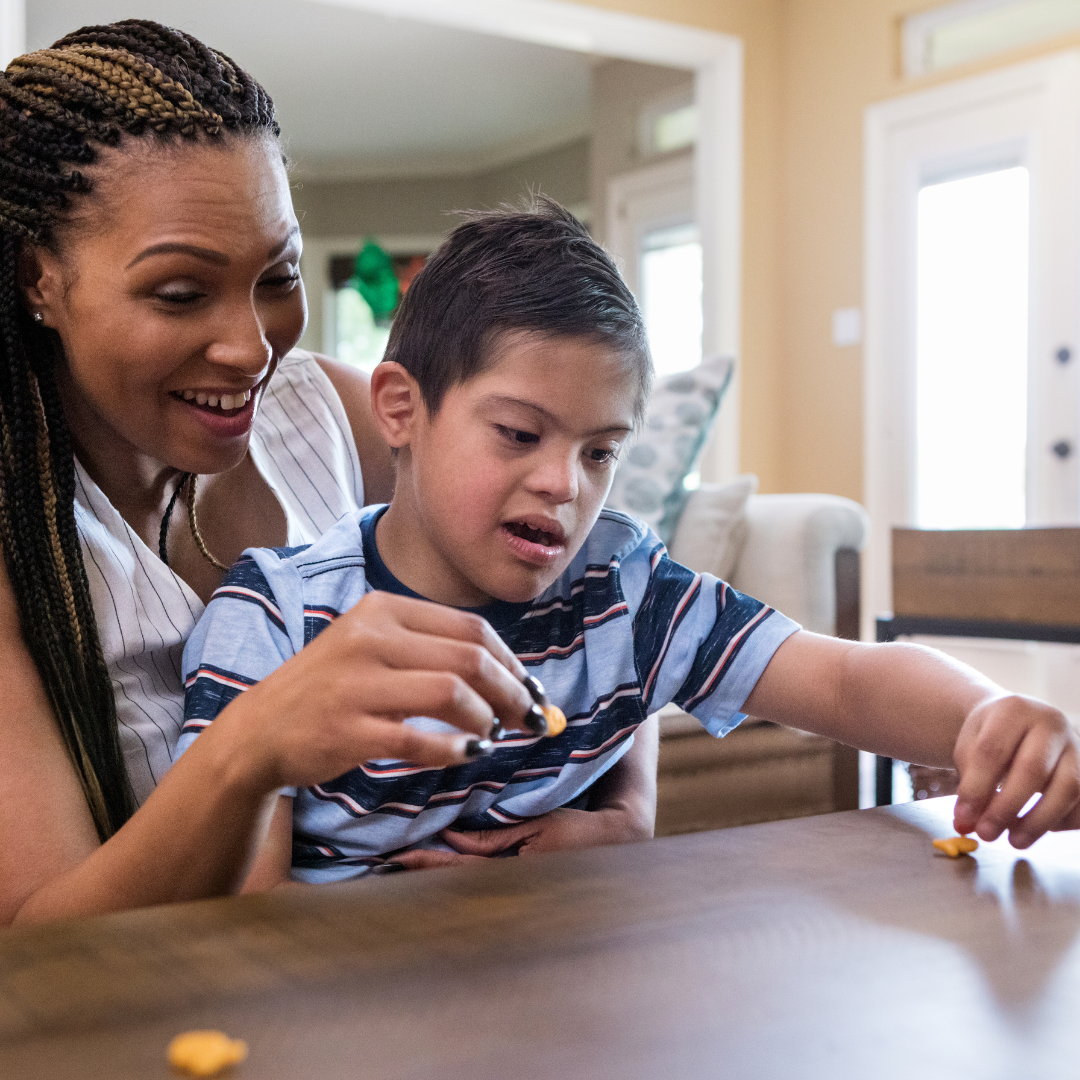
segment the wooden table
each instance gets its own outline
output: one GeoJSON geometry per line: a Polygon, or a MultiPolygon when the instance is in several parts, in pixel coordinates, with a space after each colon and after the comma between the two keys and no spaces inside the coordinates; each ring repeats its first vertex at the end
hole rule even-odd
{"type": "Polygon", "coordinates": [[[1024,855],[998,841],[957,862],[933,854],[930,837],[950,834],[950,799],[665,839],[648,844],[396,876],[305,892],[180,905],[46,927],[0,931],[0,1076],[5,1080],[166,1078],[163,1050],[173,1033],[211,1025],[250,1041],[251,1058],[235,1072],[237,1080],[320,1078],[471,1080],[671,1080],[814,1077],[1029,1080],[1080,1075],[1080,835],[1047,836],[1024,855]]]}

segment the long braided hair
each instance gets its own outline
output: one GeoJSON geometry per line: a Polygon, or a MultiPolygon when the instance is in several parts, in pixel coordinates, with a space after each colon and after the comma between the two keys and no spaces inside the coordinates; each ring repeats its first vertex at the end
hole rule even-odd
{"type": "Polygon", "coordinates": [[[110,25],[84,27],[48,48],[16,58],[0,76],[0,544],[20,615],[22,634],[44,685],[102,841],[112,835],[131,815],[134,805],[120,747],[113,690],[100,643],[74,517],[75,476],[73,451],[53,369],[63,358],[59,335],[36,324],[22,305],[15,280],[21,245],[52,246],[73,196],[90,192],[91,180],[80,170],[96,161],[95,144],[120,147],[130,136],[163,141],[217,139],[227,132],[279,134],[272,102],[262,87],[225,56],[188,35],[150,21],[128,20],[110,25]]]}

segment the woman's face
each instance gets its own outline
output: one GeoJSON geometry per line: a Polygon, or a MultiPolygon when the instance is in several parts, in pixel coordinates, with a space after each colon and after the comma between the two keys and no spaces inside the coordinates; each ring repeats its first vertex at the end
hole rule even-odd
{"type": "Polygon", "coordinates": [[[205,475],[228,469],[243,459],[259,397],[279,359],[295,345],[306,323],[306,303],[298,269],[301,241],[279,148],[268,138],[231,138],[221,144],[156,147],[151,143],[133,143],[119,151],[104,151],[92,171],[94,191],[72,203],[73,220],[59,231],[56,250],[29,252],[27,301],[62,338],[66,363],[58,376],[66,414],[77,446],[92,458],[114,453],[205,475]]]}

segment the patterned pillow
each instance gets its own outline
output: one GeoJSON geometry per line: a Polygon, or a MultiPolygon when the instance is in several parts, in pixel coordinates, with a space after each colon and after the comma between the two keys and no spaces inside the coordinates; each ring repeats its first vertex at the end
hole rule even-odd
{"type": "Polygon", "coordinates": [[[696,368],[657,380],[652,393],[643,429],[624,453],[618,467],[607,502],[610,507],[633,515],[649,524],[666,544],[670,542],[688,496],[683,483],[696,464],[732,375],[735,361],[728,357],[709,357],[696,368]]]}

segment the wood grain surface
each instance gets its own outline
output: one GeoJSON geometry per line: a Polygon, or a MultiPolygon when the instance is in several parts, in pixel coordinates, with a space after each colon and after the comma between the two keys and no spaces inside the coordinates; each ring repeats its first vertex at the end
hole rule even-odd
{"type": "Polygon", "coordinates": [[[893,610],[895,614],[1061,626],[1080,625],[1080,527],[1044,527],[999,530],[923,530],[895,527],[892,532],[893,610]]]}
{"type": "Polygon", "coordinates": [[[248,1040],[252,1056],[232,1074],[239,1080],[321,1077],[414,1080],[790,1078],[1070,1078],[1080,1073],[1080,835],[1048,836],[1024,854],[999,841],[955,862],[933,853],[929,839],[950,834],[951,799],[663,839],[645,844],[393,876],[318,889],[164,907],[90,920],[0,932],[0,1076],[6,1080],[167,1078],[164,1049],[172,1034],[208,1025],[248,1040]]]}

